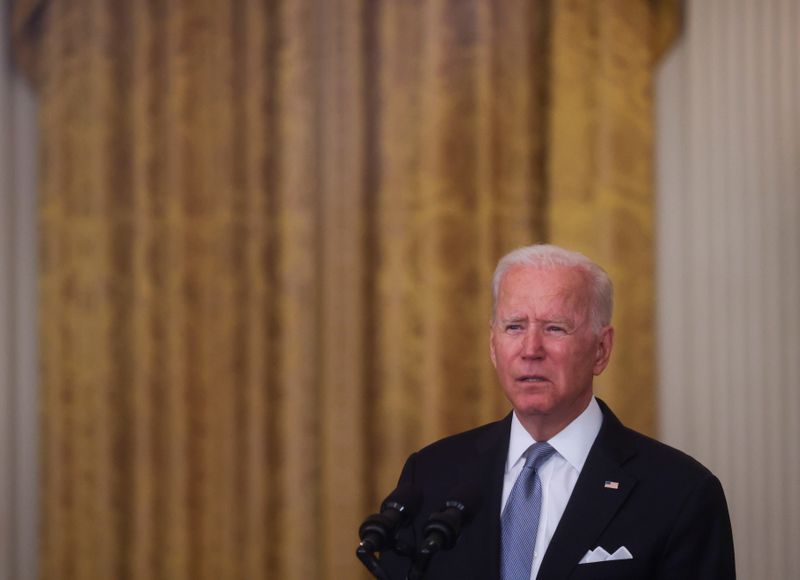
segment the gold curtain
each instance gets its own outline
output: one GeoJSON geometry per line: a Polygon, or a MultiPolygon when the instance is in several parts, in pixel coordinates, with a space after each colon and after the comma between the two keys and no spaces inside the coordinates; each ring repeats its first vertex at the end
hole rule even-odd
{"type": "Polygon", "coordinates": [[[680,11],[678,1],[566,0],[553,2],[549,94],[547,156],[548,193],[547,218],[549,241],[586,253],[605,267],[614,281],[616,344],[610,365],[598,381],[597,392],[633,428],[653,435],[655,428],[654,303],[653,158],[653,79],[658,59],[678,32],[680,11]]]}
{"type": "Polygon", "coordinates": [[[357,525],[390,489],[408,452],[440,436],[497,418],[507,411],[487,358],[490,279],[495,259],[513,247],[547,239],[585,251],[605,264],[617,281],[619,342],[603,393],[636,427],[652,430],[652,74],[664,3],[631,0],[609,2],[292,0],[192,1],[26,0],[14,6],[16,54],[38,86],[41,131],[41,359],[42,363],[41,576],[44,580],[189,580],[351,578],[363,574],[354,556],[357,525]]]}

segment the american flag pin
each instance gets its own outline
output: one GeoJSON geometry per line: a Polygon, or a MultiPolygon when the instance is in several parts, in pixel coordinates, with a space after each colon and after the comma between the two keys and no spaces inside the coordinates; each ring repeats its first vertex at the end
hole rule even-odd
{"type": "Polygon", "coordinates": [[[612,489],[616,490],[619,489],[619,482],[615,481],[605,481],[604,486],[604,488],[612,489]]]}

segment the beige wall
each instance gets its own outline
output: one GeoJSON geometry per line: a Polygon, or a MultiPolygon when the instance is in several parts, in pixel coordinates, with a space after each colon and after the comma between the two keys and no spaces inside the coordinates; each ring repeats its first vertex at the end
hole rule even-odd
{"type": "Polygon", "coordinates": [[[662,68],[658,88],[658,228],[660,416],[662,438],[696,456],[720,476],[728,497],[735,534],[739,577],[745,580],[800,578],[800,559],[796,558],[800,529],[800,313],[800,58],[800,4],[794,0],[706,0],[688,2],[685,34],[662,68]]]}

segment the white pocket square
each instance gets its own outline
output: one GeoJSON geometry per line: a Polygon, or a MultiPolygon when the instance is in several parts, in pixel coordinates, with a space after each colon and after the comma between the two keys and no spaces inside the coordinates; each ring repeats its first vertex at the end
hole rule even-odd
{"type": "Polygon", "coordinates": [[[627,548],[623,546],[619,548],[612,554],[611,554],[601,547],[598,547],[593,550],[589,550],[580,561],[579,564],[586,564],[610,561],[633,559],[633,556],[627,548]]]}

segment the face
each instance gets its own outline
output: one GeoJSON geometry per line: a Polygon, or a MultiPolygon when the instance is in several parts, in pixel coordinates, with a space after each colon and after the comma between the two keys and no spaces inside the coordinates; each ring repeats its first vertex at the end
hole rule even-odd
{"type": "Polygon", "coordinates": [[[501,386],[522,422],[546,423],[560,430],[585,409],[592,395],[593,378],[604,370],[609,360],[613,339],[613,329],[609,326],[596,330],[590,317],[590,298],[588,281],[580,269],[565,267],[543,269],[529,266],[516,266],[507,271],[500,286],[494,319],[491,326],[490,353],[501,386]]]}

